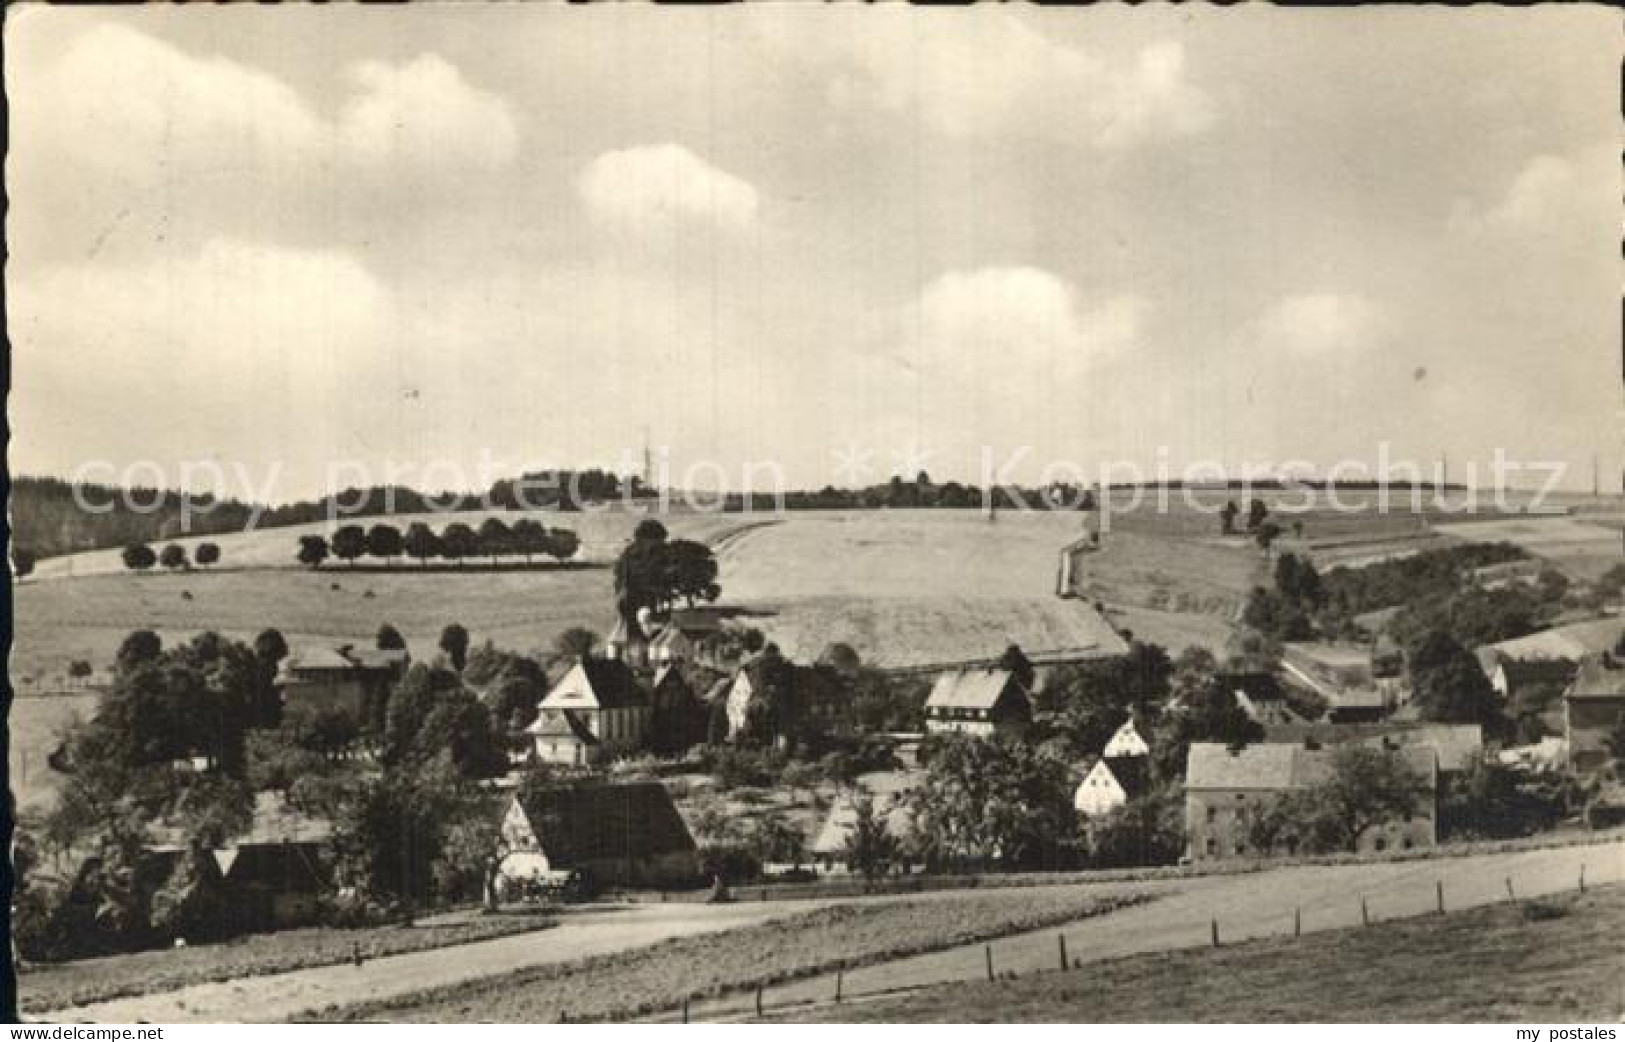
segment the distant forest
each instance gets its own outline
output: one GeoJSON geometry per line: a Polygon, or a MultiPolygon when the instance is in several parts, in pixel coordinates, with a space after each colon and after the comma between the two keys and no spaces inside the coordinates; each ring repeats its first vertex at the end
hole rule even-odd
{"type": "MultiPolygon", "coordinates": [[[[594,467],[579,471],[528,474],[495,482],[484,496],[464,493],[426,494],[405,486],[350,489],[317,499],[264,507],[231,499],[194,496],[183,528],[183,498],[178,491],[81,483],[81,500],[104,510],[94,513],[78,506],[72,483],[50,477],[16,477],[10,490],[14,547],[36,559],[78,552],[244,530],[258,512],[257,528],[271,528],[322,522],[332,517],[359,518],[483,509],[576,509],[587,504],[656,495],[636,478],[626,479],[594,467]]],[[[971,509],[985,506],[981,488],[953,481],[937,483],[921,472],[913,481],[894,476],[890,481],[858,489],[795,490],[782,493],[782,509],[971,509]]],[[[1000,486],[993,491],[997,509],[1050,505],[1088,510],[1095,508],[1094,493],[1080,486],[1061,484],[1040,489],[1000,486]]],[[[781,507],[780,497],[767,493],[747,495],[728,494],[719,506],[724,512],[769,511],[781,507]]],[[[1261,479],[1251,484],[1251,489],[1322,488],[1326,484],[1261,479]]],[[[1338,482],[1335,487],[1352,490],[1379,488],[1378,482],[1338,482]]],[[[1432,485],[1394,482],[1390,489],[1428,488],[1432,485]]],[[[1137,486],[1114,484],[1111,489],[1160,487],[1157,482],[1137,486]]],[[[1243,482],[1229,482],[1226,487],[1243,488],[1243,482]]],[[[1166,487],[1183,487],[1176,480],[1166,487]]]]}

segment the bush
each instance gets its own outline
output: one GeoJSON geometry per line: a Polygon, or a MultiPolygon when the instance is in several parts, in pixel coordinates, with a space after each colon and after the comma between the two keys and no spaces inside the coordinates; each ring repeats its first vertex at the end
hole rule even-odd
{"type": "Polygon", "coordinates": [[[721,877],[725,883],[751,882],[760,878],[762,873],[762,863],[749,848],[741,844],[711,844],[699,849],[702,871],[707,878],[721,877]]]}

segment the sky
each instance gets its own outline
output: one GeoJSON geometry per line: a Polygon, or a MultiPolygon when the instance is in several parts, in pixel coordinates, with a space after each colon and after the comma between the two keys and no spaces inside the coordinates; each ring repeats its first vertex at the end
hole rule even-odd
{"type": "Polygon", "coordinates": [[[1610,488],[1623,468],[1618,17],[1602,7],[1314,9],[1233,8],[577,7],[495,4],[404,7],[11,8],[4,25],[11,118],[8,315],[14,353],[12,472],[175,484],[220,466],[232,493],[280,501],[358,482],[465,488],[537,465],[635,465],[646,441],[674,483],[736,488],[771,464],[792,487],[862,484],[925,468],[938,481],[1096,476],[1104,465],[1266,467],[1450,458],[1452,479],[1493,458],[1569,464],[1568,485],[1589,489],[1595,453],[1610,488]]]}

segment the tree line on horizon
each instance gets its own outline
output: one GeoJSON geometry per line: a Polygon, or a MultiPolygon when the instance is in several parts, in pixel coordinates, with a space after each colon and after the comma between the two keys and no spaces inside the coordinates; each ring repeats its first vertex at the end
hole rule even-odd
{"type": "Polygon", "coordinates": [[[426,568],[430,560],[452,561],[461,567],[465,560],[483,557],[494,567],[498,557],[522,556],[528,566],[538,554],[562,562],[575,557],[581,543],[575,532],[561,528],[548,528],[533,519],[523,518],[510,525],[499,518],[487,518],[477,528],[462,522],[451,522],[437,532],[424,522],[414,522],[403,532],[393,524],[377,523],[368,528],[357,524],[345,525],[335,529],[330,537],[317,534],[299,536],[297,559],[309,568],[319,568],[331,557],[353,566],[362,557],[378,558],[392,565],[398,557],[410,557],[426,568]]]}

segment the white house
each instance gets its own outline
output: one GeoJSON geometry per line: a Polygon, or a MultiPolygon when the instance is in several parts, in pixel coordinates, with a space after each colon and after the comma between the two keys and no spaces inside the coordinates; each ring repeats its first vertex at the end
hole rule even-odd
{"type": "Polygon", "coordinates": [[[1076,789],[1074,797],[1074,806],[1078,813],[1087,817],[1097,817],[1108,813],[1126,804],[1131,797],[1129,789],[1119,777],[1107,760],[1102,759],[1097,762],[1076,789]]]}
{"type": "Polygon", "coordinates": [[[985,737],[997,734],[1018,737],[1024,732],[1031,719],[1030,693],[1010,669],[967,669],[942,674],[935,683],[925,705],[926,727],[932,733],[962,733],[985,737]]]}
{"type": "Polygon", "coordinates": [[[1105,747],[1102,754],[1103,760],[1148,756],[1150,751],[1148,745],[1139,734],[1132,719],[1128,719],[1114,734],[1105,747]]]}
{"type": "Polygon", "coordinates": [[[554,686],[538,706],[538,719],[527,729],[539,757],[550,762],[576,764],[640,747],[647,732],[651,710],[650,699],[623,661],[588,657],[577,662],[554,686]]]}

